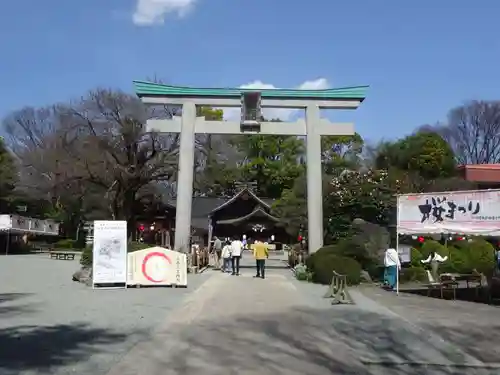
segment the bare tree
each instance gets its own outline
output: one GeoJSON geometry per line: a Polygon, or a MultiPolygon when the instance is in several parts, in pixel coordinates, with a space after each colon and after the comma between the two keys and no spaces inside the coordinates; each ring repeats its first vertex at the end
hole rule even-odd
{"type": "Polygon", "coordinates": [[[54,188],[61,184],[68,177],[66,158],[61,153],[61,115],[63,106],[51,106],[37,109],[28,107],[12,113],[3,120],[3,126],[8,136],[8,144],[16,156],[19,164],[20,178],[18,188],[26,194],[40,197],[40,195],[47,199],[58,199],[54,194],[54,188]]]}
{"type": "Polygon", "coordinates": [[[145,108],[137,98],[121,92],[101,89],[89,93],[79,104],[71,109],[71,127],[66,129],[67,134],[65,147],[80,170],[80,175],[74,177],[85,180],[105,190],[105,198],[109,199],[111,212],[116,219],[132,220],[134,215],[133,208],[141,189],[152,183],[171,180],[176,169],[178,148],[178,134],[170,134],[144,133],[143,125],[149,116],[145,108]]]}
{"type": "Polygon", "coordinates": [[[434,131],[441,135],[449,144],[452,148],[459,164],[475,164],[500,163],[500,101],[471,101],[450,111],[448,117],[447,123],[430,126],[424,126],[420,130],[434,131]]]}
{"type": "MultiPolygon", "coordinates": [[[[151,198],[151,191],[148,186],[163,182],[168,182],[175,176],[178,147],[178,135],[145,133],[143,127],[147,118],[153,116],[136,97],[110,90],[95,90],[80,101],[71,105],[60,105],[37,109],[27,108],[13,113],[2,122],[8,135],[9,145],[16,155],[21,168],[20,189],[33,197],[42,198],[53,203],[54,211],[63,211],[68,215],[60,219],[67,221],[70,213],[77,222],[84,212],[99,210],[102,216],[131,220],[142,191],[151,198]]],[[[171,117],[173,113],[167,113],[162,116],[171,117]]]]}
{"type": "MultiPolygon", "coordinates": [[[[50,210],[44,213],[58,220],[64,221],[66,230],[70,233],[75,231],[83,217],[87,207],[95,206],[93,196],[99,195],[98,190],[93,193],[88,185],[75,178],[78,174],[78,168],[69,158],[64,146],[67,135],[65,129],[68,109],[64,104],[40,108],[26,108],[12,113],[4,119],[2,124],[7,134],[7,139],[10,147],[16,156],[19,172],[16,187],[17,194],[20,199],[26,200],[31,209],[41,204],[50,210]]],[[[40,209],[34,209],[40,213],[40,209]]]]}

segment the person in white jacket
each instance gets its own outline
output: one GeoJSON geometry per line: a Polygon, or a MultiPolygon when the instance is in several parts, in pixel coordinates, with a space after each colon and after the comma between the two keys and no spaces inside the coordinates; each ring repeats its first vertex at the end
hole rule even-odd
{"type": "Polygon", "coordinates": [[[385,253],[384,260],[384,264],[385,268],[384,273],[384,284],[393,290],[396,286],[397,280],[397,273],[401,268],[401,263],[397,251],[393,248],[388,248],[385,253]]]}
{"type": "Polygon", "coordinates": [[[227,272],[227,273],[231,272],[231,263],[232,259],[231,248],[231,243],[230,241],[226,241],[222,249],[222,260],[223,258],[222,272],[227,272]]]}
{"type": "Polygon", "coordinates": [[[240,274],[240,261],[242,253],[243,247],[243,243],[237,238],[239,237],[235,237],[233,241],[231,243],[232,265],[232,275],[236,275],[239,276],[240,274]]]}

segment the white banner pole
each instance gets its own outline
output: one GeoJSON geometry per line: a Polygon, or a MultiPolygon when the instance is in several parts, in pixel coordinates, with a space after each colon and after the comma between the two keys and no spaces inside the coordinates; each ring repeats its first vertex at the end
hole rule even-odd
{"type": "Polygon", "coordinates": [[[397,208],[396,206],[397,213],[396,234],[396,250],[398,258],[398,263],[396,266],[396,294],[399,295],[399,269],[400,265],[399,254],[399,224],[400,220],[399,213],[400,212],[399,207],[399,197],[397,197],[397,208]]]}

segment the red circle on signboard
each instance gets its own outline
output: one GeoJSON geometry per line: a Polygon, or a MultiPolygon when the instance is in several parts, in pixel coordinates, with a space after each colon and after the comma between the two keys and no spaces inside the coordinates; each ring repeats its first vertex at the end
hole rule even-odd
{"type": "Polygon", "coordinates": [[[158,283],[164,280],[156,280],[149,276],[147,272],[147,265],[148,261],[155,257],[159,257],[163,258],[170,264],[172,264],[170,258],[163,253],[159,252],[152,252],[145,256],[142,263],[142,272],[145,278],[149,281],[154,283],[158,283]]]}

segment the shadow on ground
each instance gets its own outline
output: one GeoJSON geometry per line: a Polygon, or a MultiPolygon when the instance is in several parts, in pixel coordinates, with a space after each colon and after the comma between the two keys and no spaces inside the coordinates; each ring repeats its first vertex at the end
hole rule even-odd
{"type": "Polygon", "coordinates": [[[0,373],[17,373],[28,370],[37,370],[43,373],[48,373],[57,367],[72,364],[88,358],[95,352],[105,350],[103,347],[125,340],[125,335],[112,333],[102,329],[91,328],[85,325],[55,325],[53,326],[21,326],[10,328],[0,329],[0,373]]]}
{"type": "MultiPolygon", "coordinates": [[[[475,324],[468,323],[467,326],[459,326],[459,323],[451,321],[449,325],[433,325],[431,324],[424,326],[441,337],[445,340],[462,347],[463,352],[474,357],[487,364],[500,363],[500,348],[496,342],[499,342],[496,338],[500,337],[500,323],[493,325],[482,324],[479,321],[475,324]]],[[[495,372],[500,374],[500,368],[495,372]]]]}
{"type": "MultiPolygon", "coordinates": [[[[278,264],[274,264],[268,265],[266,263],[266,270],[273,269],[281,269],[285,270],[289,268],[287,265],[283,264],[282,265],[278,264]]],[[[250,265],[244,264],[246,265],[240,265],[240,269],[256,269],[256,266],[254,265],[250,265]]]]}
{"type": "MultiPolygon", "coordinates": [[[[158,351],[154,360],[160,362],[158,368],[169,369],[165,372],[149,372],[153,374],[192,374],[196,373],[213,374],[266,374],[281,375],[306,374],[310,375],[341,374],[373,375],[380,374],[421,374],[432,375],[471,374],[498,374],[498,369],[486,368],[478,361],[466,354],[476,355],[488,345],[493,345],[495,336],[491,331],[500,329],[500,321],[497,327],[474,327],[472,336],[470,327],[454,327],[442,328],[433,326],[431,321],[425,330],[419,329],[396,317],[363,311],[355,306],[332,306],[331,309],[299,309],[271,315],[253,315],[250,311],[247,315],[236,317],[224,314],[217,320],[206,319],[186,327],[176,327],[176,344],[167,353],[158,351]],[[486,336],[490,339],[472,352],[468,349],[486,336]],[[442,334],[443,338],[437,336],[435,332],[442,334]]],[[[493,362],[498,356],[489,357],[486,351],[483,360],[493,362]]],[[[151,349],[144,351],[154,356],[154,343],[151,349]]]]}
{"type": "Polygon", "coordinates": [[[35,311],[33,304],[19,304],[18,301],[30,296],[32,294],[24,293],[4,293],[0,295],[0,317],[6,317],[20,314],[31,313],[35,311]]]}

